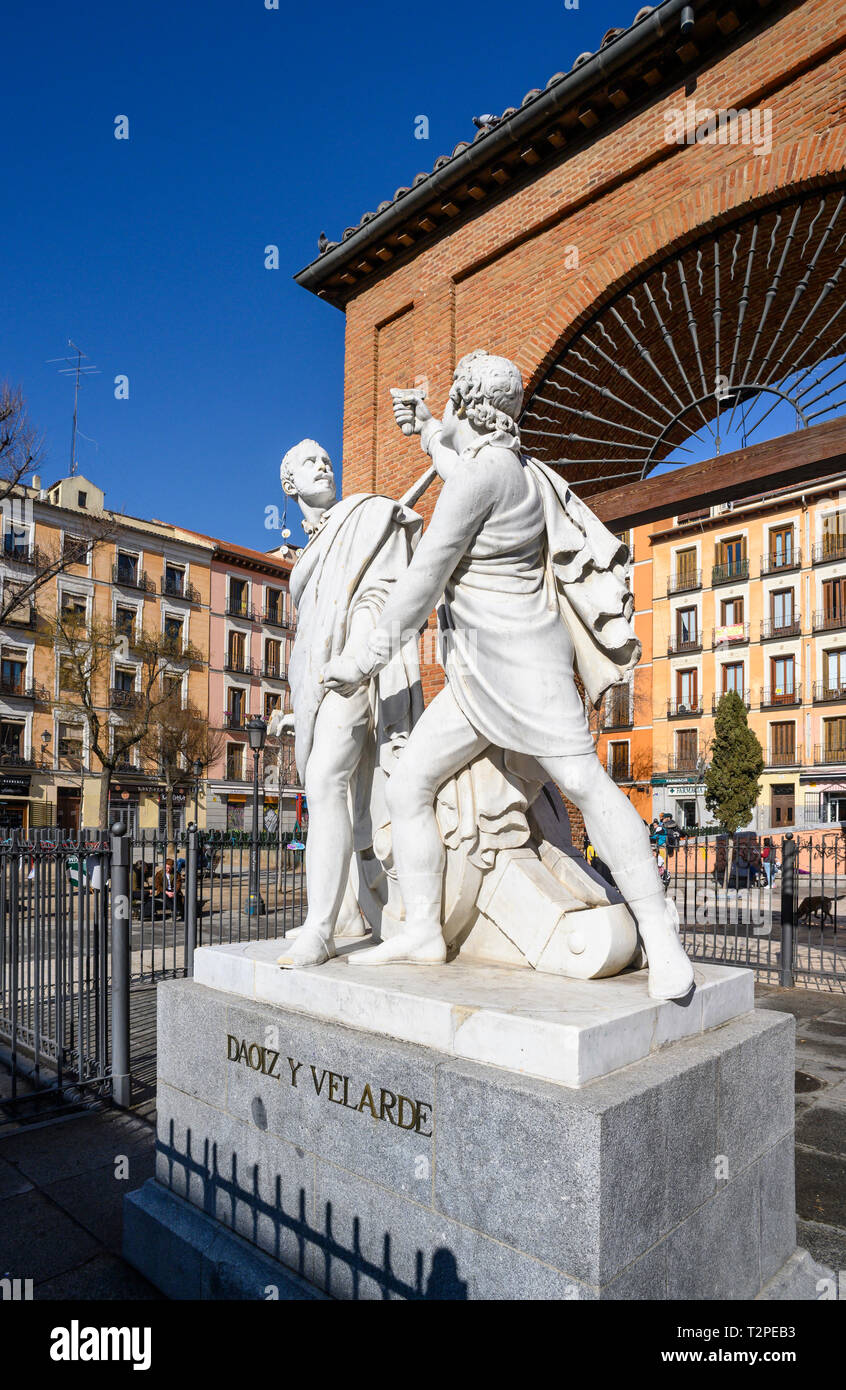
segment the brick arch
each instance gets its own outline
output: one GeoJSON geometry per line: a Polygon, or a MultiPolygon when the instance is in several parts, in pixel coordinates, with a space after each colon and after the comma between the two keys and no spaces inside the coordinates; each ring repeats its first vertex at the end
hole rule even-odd
{"type": "Polygon", "coordinates": [[[741,179],[736,168],[710,184],[693,186],[673,207],[673,236],[666,237],[667,221],[663,216],[643,222],[586,269],[571,293],[551,311],[513,357],[522,372],[527,401],[570,338],[582,328],[586,321],[630,283],[672,252],[741,216],[751,215],[768,204],[824,186],[846,172],[846,124],[827,132],[814,134],[780,147],[767,156],[750,160],[741,179]]]}

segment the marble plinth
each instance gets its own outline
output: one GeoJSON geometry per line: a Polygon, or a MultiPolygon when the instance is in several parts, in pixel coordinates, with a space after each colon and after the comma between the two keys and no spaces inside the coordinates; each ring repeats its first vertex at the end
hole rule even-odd
{"type": "Polygon", "coordinates": [[[125,1200],[124,1255],[171,1297],[398,1299],[749,1299],[794,1287],[795,1230],[793,1167],[793,1018],[751,1009],[748,981],[737,971],[702,971],[697,1030],[674,1041],[665,1006],[650,1004],[638,976],[594,983],[530,978],[534,997],[486,972],[476,980],[454,965],[441,972],[358,974],[340,964],[300,975],[267,968],[268,948],[198,951],[197,971],[217,985],[182,979],[159,985],[156,1178],[125,1200]],[[569,1083],[528,1074],[545,1066],[539,1043],[497,1052],[496,1029],[507,1033],[520,1022],[543,1029],[551,1053],[577,1028],[569,1083]],[[638,1031],[643,1056],[623,1064],[624,1047],[589,1041],[604,1021],[620,1036],[638,1031]],[[473,1046],[497,1053],[495,1066],[457,1054],[463,1028],[480,1015],[487,1019],[473,1046]],[[573,1085],[577,1057],[613,1064],[608,1073],[573,1085]],[[362,1009],[382,995],[377,1027],[364,1026],[362,1009]],[[427,1018],[438,1041],[404,1041],[427,1018]],[[316,1008],[328,1009],[333,988],[340,1015],[332,1020],[316,1008]],[[730,1018],[719,1021],[720,980],[730,1018]]]}
{"type": "Polygon", "coordinates": [[[440,967],[401,965],[349,969],[348,956],[368,946],[370,939],[339,943],[339,958],[316,969],[281,970],[275,962],[285,947],[281,939],[204,947],[195,953],[194,981],[250,1000],[269,1003],[408,1043],[434,1048],[444,1053],[575,1087],[637,1061],[674,1040],[701,1034],[751,1010],[755,999],[751,970],[715,965],[697,965],[695,993],[687,1005],[649,999],[646,969],[601,980],[575,980],[461,959],[440,967]]]}

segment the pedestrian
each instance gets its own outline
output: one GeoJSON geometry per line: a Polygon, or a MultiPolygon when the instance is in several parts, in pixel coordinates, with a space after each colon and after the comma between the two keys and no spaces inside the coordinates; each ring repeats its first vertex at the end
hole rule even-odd
{"type": "Polygon", "coordinates": [[[168,915],[172,915],[175,909],[175,916],[184,917],[183,879],[181,874],[175,872],[174,860],[168,857],[165,862],[164,869],[160,868],[156,871],[154,889],[156,898],[161,900],[164,912],[168,915]]]}
{"type": "Polygon", "coordinates": [[[770,837],[765,837],[761,853],[762,868],[767,886],[772,886],[774,876],[776,867],[776,854],[774,845],[770,837]]]}

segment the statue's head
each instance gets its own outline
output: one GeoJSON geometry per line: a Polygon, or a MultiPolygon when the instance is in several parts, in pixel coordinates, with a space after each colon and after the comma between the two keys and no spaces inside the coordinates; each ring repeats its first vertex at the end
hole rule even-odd
{"type": "Polygon", "coordinates": [[[520,371],[512,361],[483,350],[477,350],[461,358],[456,368],[447,409],[444,415],[444,442],[449,443],[450,421],[467,420],[479,432],[498,431],[516,436],[518,432],[517,420],[522,406],[523,388],[520,371]]]}
{"type": "Polygon", "coordinates": [[[336,500],[336,488],[331,461],[327,452],[320,444],[311,439],[304,439],[287,451],[282,460],[280,470],[282,488],[286,494],[313,508],[329,508],[336,500]]]}

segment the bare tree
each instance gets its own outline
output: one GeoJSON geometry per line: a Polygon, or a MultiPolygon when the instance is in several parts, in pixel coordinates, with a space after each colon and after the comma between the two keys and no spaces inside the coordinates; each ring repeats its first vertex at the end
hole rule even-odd
{"type": "Polygon", "coordinates": [[[160,730],[175,702],[169,680],[182,675],[186,663],[201,661],[201,654],[193,647],[177,648],[165,634],[144,632],[131,640],[112,625],[95,617],[89,621],[84,612],[58,610],[55,624],[56,654],[60,672],[60,698],[57,707],[60,717],[73,722],[82,722],[87,731],[89,752],[95,755],[101,767],[97,826],[107,826],[110,786],[115,769],[126,763],[135,749],[149,742],[152,729],[160,730]],[[113,690],[109,682],[114,654],[127,658],[130,654],[136,677],[134,689],[123,691],[113,690]]]}
{"type": "Polygon", "coordinates": [[[174,842],[174,792],[179,783],[193,777],[192,764],[198,760],[206,767],[215,761],[221,754],[224,741],[222,731],[210,728],[207,717],[194,706],[181,704],[181,695],[173,693],[154,710],[149,729],[140,744],[142,756],[148,762],[157,762],[165,788],[166,834],[168,849],[172,849],[174,842]]]}
{"type": "Polygon", "coordinates": [[[15,565],[16,576],[5,571],[0,606],[0,624],[15,619],[34,604],[36,595],[70,566],[85,560],[90,551],[105,542],[113,540],[117,533],[114,523],[105,516],[84,518],[83,548],[73,546],[63,549],[58,538],[48,547],[37,547],[35,543],[31,498],[26,495],[25,479],[44,463],[44,442],[30,422],[22,391],[3,383],[0,387],[0,511],[4,524],[3,548],[6,560],[15,565]],[[8,549],[5,536],[11,528],[13,540],[8,549]],[[19,546],[15,539],[16,533],[23,539],[19,546]]]}

